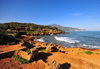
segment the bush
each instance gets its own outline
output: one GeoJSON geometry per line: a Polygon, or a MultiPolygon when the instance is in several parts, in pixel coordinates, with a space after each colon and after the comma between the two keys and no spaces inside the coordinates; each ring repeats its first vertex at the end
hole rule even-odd
{"type": "Polygon", "coordinates": [[[18,38],[22,38],[20,39],[24,38],[20,36],[22,35],[26,35],[26,32],[18,32],[15,37],[18,38]]]}
{"type": "Polygon", "coordinates": [[[16,60],[20,61],[22,64],[28,64],[29,62],[29,61],[21,57],[13,55],[12,57],[16,60]]]}
{"type": "Polygon", "coordinates": [[[11,44],[15,43],[15,44],[19,43],[19,40],[18,40],[12,36],[10,35],[4,34],[0,34],[0,45],[4,45],[11,44]]]}
{"type": "Polygon", "coordinates": [[[26,50],[26,51],[29,55],[31,52],[30,50],[26,50]]]}
{"type": "Polygon", "coordinates": [[[46,49],[40,49],[42,50],[38,50],[41,51],[46,51],[46,49]]]}
{"type": "Polygon", "coordinates": [[[93,52],[89,51],[84,52],[89,55],[93,54],[93,52]]]}
{"type": "Polygon", "coordinates": [[[100,54],[100,53],[96,53],[96,54],[100,54]]]}

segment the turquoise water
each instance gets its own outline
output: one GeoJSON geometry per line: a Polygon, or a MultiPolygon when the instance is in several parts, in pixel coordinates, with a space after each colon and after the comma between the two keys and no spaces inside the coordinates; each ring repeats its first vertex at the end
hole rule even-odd
{"type": "Polygon", "coordinates": [[[44,36],[42,40],[43,41],[48,43],[53,42],[56,44],[58,44],[63,45],[63,46],[68,48],[69,47],[79,47],[92,48],[97,48],[95,49],[100,48],[100,31],[72,31],[68,34],[64,34],[54,35],[44,36]]]}

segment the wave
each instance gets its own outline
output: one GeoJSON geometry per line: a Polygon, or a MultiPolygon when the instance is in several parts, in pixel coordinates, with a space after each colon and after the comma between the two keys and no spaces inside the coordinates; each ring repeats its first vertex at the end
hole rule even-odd
{"type": "Polygon", "coordinates": [[[73,38],[65,37],[59,37],[55,36],[54,38],[59,41],[62,41],[70,43],[79,43],[80,41],[72,39],[73,38]]]}
{"type": "Polygon", "coordinates": [[[91,48],[99,49],[100,47],[100,46],[96,46],[92,45],[83,44],[82,46],[84,47],[91,48]]]}
{"type": "Polygon", "coordinates": [[[39,38],[41,39],[36,39],[33,41],[36,41],[45,42],[43,38],[39,38]]]}

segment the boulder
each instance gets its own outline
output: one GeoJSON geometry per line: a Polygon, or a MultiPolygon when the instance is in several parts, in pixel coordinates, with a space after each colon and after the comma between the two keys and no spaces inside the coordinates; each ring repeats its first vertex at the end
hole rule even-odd
{"type": "Polygon", "coordinates": [[[31,61],[38,55],[38,51],[36,50],[31,50],[31,53],[30,54],[26,52],[21,50],[16,50],[18,51],[15,51],[14,55],[17,56],[21,57],[27,60],[31,61]]]}
{"type": "Polygon", "coordinates": [[[33,43],[35,43],[32,45],[37,46],[46,47],[47,45],[47,43],[45,42],[34,41],[33,43]]]}
{"type": "Polygon", "coordinates": [[[17,51],[16,50],[15,55],[21,57],[30,61],[31,59],[32,61],[32,54],[28,54],[27,52],[23,51],[17,51]]]}
{"type": "Polygon", "coordinates": [[[55,52],[59,50],[54,46],[48,46],[47,45],[46,50],[50,52],[55,52]]]}
{"type": "Polygon", "coordinates": [[[55,46],[56,48],[56,43],[55,45],[52,41],[48,46],[55,46]]]}
{"type": "Polygon", "coordinates": [[[57,45],[57,49],[66,49],[61,45],[57,45]]]}
{"type": "Polygon", "coordinates": [[[47,46],[47,43],[46,42],[42,42],[42,46],[47,46]]]}
{"type": "Polygon", "coordinates": [[[38,52],[37,47],[30,49],[31,52],[34,56],[35,58],[38,54],[38,52]]]}
{"type": "Polygon", "coordinates": [[[49,62],[45,65],[45,69],[59,69],[60,67],[60,63],[54,60],[50,62],[49,62]]]}

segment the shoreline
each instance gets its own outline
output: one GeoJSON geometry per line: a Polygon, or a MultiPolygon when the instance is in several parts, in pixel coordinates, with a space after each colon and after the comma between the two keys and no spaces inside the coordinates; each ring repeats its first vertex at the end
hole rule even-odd
{"type": "Polygon", "coordinates": [[[24,37],[19,44],[13,45],[6,45],[8,46],[4,45],[0,45],[0,63],[3,63],[1,64],[0,64],[0,68],[5,69],[8,67],[12,69],[12,68],[17,69],[33,69],[31,68],[38,69],[52,69],[54,66],[54,69],[80,69],[78,68],[85,69],[91,69],[91,65],[93,69],[97,69],[100,68],[100,49],[90,49],[82,47],[65,48],[64,46],[57,44],[56,44],[52,42],[48,44],[49,43],[37,41],[32,41],[35,39],[39,39],[44,37],[36,36],[22,35],[22,37],[24,37]],[[13,65],[17,64],[16,65],[16,66],[13,65]]]}

